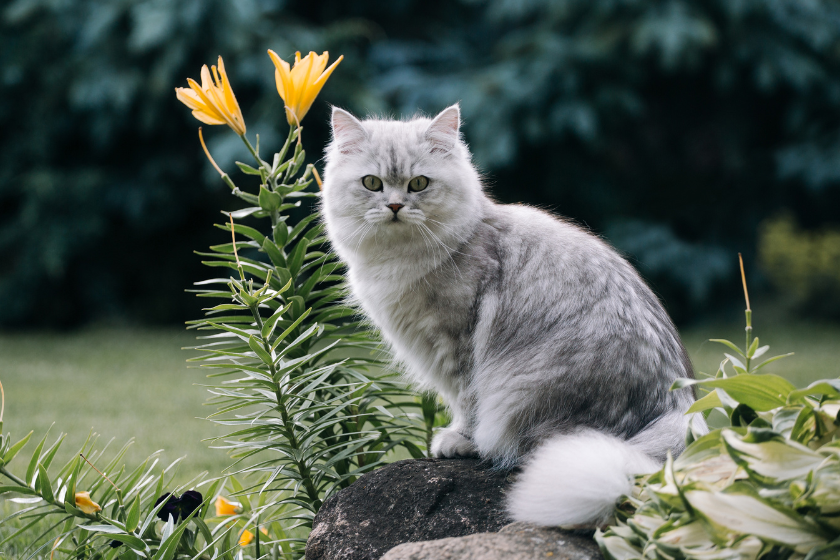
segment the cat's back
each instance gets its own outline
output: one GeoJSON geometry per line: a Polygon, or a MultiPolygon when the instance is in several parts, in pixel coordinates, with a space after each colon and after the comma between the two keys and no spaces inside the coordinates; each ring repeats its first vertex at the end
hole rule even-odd
{"type": "Polygon", "coordinates": [[[521,288],[521,283],[530,286],[529,291],[538,290],[547,296],[560,292],[567,297],[571,295],[581,302],[603,298],[610,291],[630,291],[634,297],[641,287],[649,292],[633,268],[616,251],[600,238],[571,222],[540,209],[522,204],[496,204],[487,213],[485,234],[492,238],[507,285],[516,288],[521,288]]]}
{"type": "Polygon", "coordinates": [[[613,346],[614,359],[621,360],[643,348],[651,349],[658,363],[666,362],[672,365],[670,378],[691,374],[677,331],[658,299],[630,264],[615,250],[597,236],[572,223],[539,209],[520,204],[495,205],[484,222],[484,231],[478,234],[485,246],[484,253],[494,253],[498,260],[490,313],[485,314],[486,323],[493,325],[488,338],[496,338],[495,347],[511,350],[544,345],[567,352],[580,351],[576,359],[588,357],[613,346]]]}

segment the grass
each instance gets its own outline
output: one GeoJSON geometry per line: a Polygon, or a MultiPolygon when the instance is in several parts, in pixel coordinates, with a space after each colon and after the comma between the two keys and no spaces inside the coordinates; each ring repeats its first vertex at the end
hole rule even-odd
{"type": "MultiPolygon", "coordinates": [[[[224,452],[199,441],[220,434],[220,429],[204,418],[215,410],[202,405],[209,394],[199,385],[205,382],[204,372],[188,369],[185,360],[192,355],[180,348],[195,344],[194,333],[176,329],[117,329],[91,328],[68,334],[44,333],[0,334],[0,377],[6,392],[5,432],[11,431],[16,439],[33,429],[38,439],[54,422],[53,437],[63,431],[69,434],[56,461],[64,462],[80,447],[91,429],[101,434],[100,443],[114,438],[113,452],[132,436],[137,439],[125,461],[131,467],[156,450],[164,449],[164,464],[185,455],[178,480],[186,480],[204,469],[215,475],[231,463],[224,452]]],[[[754,330],[764,344],[771,344],[771,355],[795,351],[796,356],[775,363],[767,371],[789,377],[798,387],[820,378],[840,377],[840,325],[789,320],[777,313],[762,314],[759,307],[753,318],[754,330]]],[[[714,374],[722,358],[723,346],[707,341],[711,338],[726,338],[743,345],[743,313],[733,312],[729,316],[683,330],[683,340],[698,371],[714,374]]],[[[22,469],[35,446],[31,442],[12,466],[13,473],[22,469]]],[[[17,557],[20,538],[11,544],[0,546],[0,556],[17,557]]],[[[0,519],[17,507],[0,498],[0,519]]],[[[12,527],[0,529],[0,539],[12,527]]]]}
{"type": "MultiPolygon", "coordinates": [[[[127,465],[137,464],[154,451],[164,449],[163,459],[166,463],[185,455],[178,478],[185,478],[204,470],[217,473],[230,463],[223,450],[211,449],[199,440],[220,434],[216,425],[202,419],[215,410],[202,406],[208,395],[207,391],[195,385],[205,382],[204,372],[188,369],[185,360],[192,355],[181,347],[195,345],[195,334],[178,329],[113,329],[95,328],[68,334],[44,333],[0,334],[0,377],[6,393],[5,430],[18,439],[34,429],[33,439],[40,438],[53,423],[50,440],[61,432],[69,433],[56,460],[62,464],[80,448],[91,430],[99,434],[102,446],[113,438],[111,449],[115,452],[132,437],[137,439],[126,457],[127,465]]],[[[27,446],[32,453],[34,442],[27,446]]]]}

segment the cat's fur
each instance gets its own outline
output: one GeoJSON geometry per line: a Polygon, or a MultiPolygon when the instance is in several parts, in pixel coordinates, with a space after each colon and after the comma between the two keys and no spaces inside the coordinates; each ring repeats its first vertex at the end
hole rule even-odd
{"type": "Polygon", "coordinates": [[[568,222],[529,206],[495,204],[486,194],[460,134],[460,113],[457,104],[431,119],[361,121],[339,108],[332,111],[333,142],[327,148],[322,210],[331,244],[346,265],[353,298],[378,328],[415,385],[439,392],[452,411],[452,425],[436,434],[431,449],[437,457],[478,455],[502,467],[525,465],[508,501],[513,518],[549,525],[601,522],[608,516],[616,499],[631,489],[631,474],[656,470],[669,450],[676,455],[682,450],[687,420],[684,413],[694,399],[690,391],[668,391],[675,379],[694,375],[676,330],[658,300],[627,262],[599,238],[568,222]],[[421,192],[408,192],[408,181],[417,175],[429,178],[429,186],[421,192]],[[361,182],[369,174],[381,178],[384,189],[371,192],[361,182]],[[388,204],[404,204],[395,212],[388,204]]]}

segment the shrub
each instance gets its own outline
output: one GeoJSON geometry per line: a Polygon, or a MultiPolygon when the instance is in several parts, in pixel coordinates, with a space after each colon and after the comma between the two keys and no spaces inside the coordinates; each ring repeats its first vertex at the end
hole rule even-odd
{"type": "Polygon", "coordinates": [[[780,291],[792,298],[794,303],[812,313],[840,317],[840,230],[826,228],[814,231],[805,231],[798,227],[792,216],[784,215],[763,222],[759,231],[758,248],[760,261],[763,268],[780,291]]]}
{"type": "Polygon", "coordinates": [[[675,388],[694,385],[707,393],[692,406],[689,413],[716,414],[725,419],[725,425],[700,438],[690,431],[687,450],[675,461],[670,457],[661,471],[637,478],[635,492],[616,509],[617,523],[595,536],[606,558],[614,560],[648,559],[781,559],[806,558],[810,560],[838,558],[840,548],[840,379],[827,379],[798,390],[783,377],[758,372],[784,355],[758,361],[770,349],[751,337],[751,312],[747,299],[747,335],[744,349],[726,340],[716,340],[734,353],[727,353],[715,376],[697,380],[679,379],[675,388]]]}

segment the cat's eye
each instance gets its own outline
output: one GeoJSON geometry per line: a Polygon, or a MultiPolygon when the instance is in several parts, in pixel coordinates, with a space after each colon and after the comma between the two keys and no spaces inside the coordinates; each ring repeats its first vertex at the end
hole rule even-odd
{"type": "Polygon", "coordinates": [[[418,176],[413,178],[409,181],[408,188],[409,192],[418,192],[422,191],[427,187],[429,183],[429,179],[424,176],[418,176]]]}
{"type": "Polygon", "coordinates": [[[367,175],[362,178],[362,183],[368,190],[376,192],[382,190],[382,183],[381,179],[375,176],[371,175],[367,175]]]}

